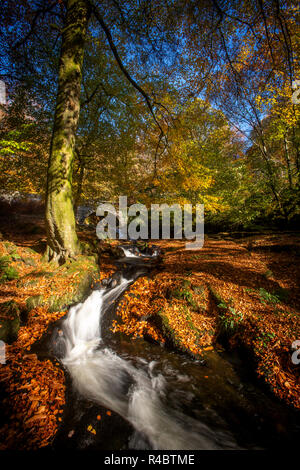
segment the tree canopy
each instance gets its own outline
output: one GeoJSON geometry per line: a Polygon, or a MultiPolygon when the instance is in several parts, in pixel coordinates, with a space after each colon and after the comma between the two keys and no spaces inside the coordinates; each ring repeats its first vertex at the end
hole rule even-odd
{"type": "MultiPolygon", "coordinates": [[[[297,2],[290,0],[203,0],[199,1],[171,0],[144,0],[140,1],[112,0],[99,1],[85,0],[14,0],[1,3],[0,10],[3,22],[0,40],[0,77],[7,85],[9,99],[0,122],[0,172],[4,190],[41,194],[49,200],[49,188],[55,172],[68,188],[69,209],[63,208],[61,213],[72,212],[77,206],[102,200],[115,200],[119,195],[127,194],[131,201],[147,203],[164,201],[204,203],[208,225],[219,227],[248,227],[273,223],[295,223],[299,218],[299,106],[293,97],[296,82],[299,77],[299,28],[297,20],[297,2]],[[48,192],[45,188],[48,170],[48,192]],[[55,165],[55,149],[58,153],[55,165]]],[[[75,224],[69,220],[61,231],[75,224]]]]}

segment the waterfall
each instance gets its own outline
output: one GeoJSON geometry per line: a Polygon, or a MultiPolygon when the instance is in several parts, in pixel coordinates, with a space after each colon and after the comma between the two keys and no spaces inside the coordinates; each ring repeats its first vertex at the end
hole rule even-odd
{"type": "Polygon", "coordinates": [[[205,424],[178,411],[169,407],[163,399],[167,377],[160,374],[155,376],[153,360],[140,367],[133,365],[131,361],[121,357],[103,344],[101,329],[101,321],[105,311],[105,307],[112,302],[116,301],[133,280],[122,277],[115,288],[101,288],[92,292],[84,302],[70,308],[67,316],[62,325],[62,334],[59,341],[63,344],[64,353],[61,360],[70,373],[74,386],[82,396],[114,411],[131,423],[136,431],[130,442],[131,448],[145,448],[145,441],[153,449],[171,449],[176,450],[185,449],[219,449],[238,448],[229,434],[219,431],[214,431],[205,424]]]}
{"type": "Polygon", "coordinates": [[[127,249],[123,247],[121,247],[122,251],[124,252],[124,256],[128,258],[137,258],[140,256],[138,255],[131,250],[129,249],[127,249]]]}

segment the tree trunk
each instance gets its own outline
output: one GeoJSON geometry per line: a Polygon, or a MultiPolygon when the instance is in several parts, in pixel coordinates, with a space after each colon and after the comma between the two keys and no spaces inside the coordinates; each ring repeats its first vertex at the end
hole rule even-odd
{"type": "Polygon", "coordinates": [[[77,152],[80,167],[79,172],[78,182],[76,194],[74,200],[74,208],[75,214],[76,214],[80,201],[82,193],[83,183],[84,178],[85,166],[83,159],[79,152],[77,152]]]}
{"type": "Polygon", "coordinates": [[[80,252],[75,226],[75,218],[72,200],[72,173],[75,145],[75,137],[78,123],[80,108],[80,93],[85,39],[89,15],[89,9],[86,0],[68,0],[65,25],[63,31],[59,70],[57,98],[48,167],[47,182],[46,211],[47,246],[46,255],[49,261],[53,259],[62,263],[69,257],[73,257],[80,252]]]}
{"type": "Polygon", "coordinates": [[[287,135],[285,133],[284,138],[284,142],[285,158],[287,166],[288,179],[289,183],[289,186],[292,190],[293,186],[292,175],[291,168],[291,164],[289,156],[289,152],[287,139],[287,135]]]}

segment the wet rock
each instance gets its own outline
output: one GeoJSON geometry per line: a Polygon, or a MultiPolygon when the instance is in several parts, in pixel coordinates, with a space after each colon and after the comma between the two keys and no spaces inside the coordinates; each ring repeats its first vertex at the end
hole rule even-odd
{"type": "Polygon", "coordinates": [[[111,278],[110,277],[109,284],[108,282],[109,287],[113,288],[120,284],[122,279],[122,273],[118,272],[115,272],[111,278]]]}
{"type": "Polygon", "coordinates": [[[149,343],[158,345],[162,347],[166,346],[165,345],[159,341],[155,339],[150,335],[148,333],[144,333],[143,337],[145,341],[149,342],[149,343]]]}
{"type": "Polygon", "coordinates": [[[66,310],[68,306],[75,303],[80,302],[87,296],[90,290],[94,277],[94,273],[90,272],[86,272],[88,273],[83,273],[79,282],[76,286],[74,286],[73,290],[67,294],[63,296],[59,296],[55,295],[50,297],[47,301],[49,307],[49,311],[52,312],[63,310],[66,310]]]}
{"type": "Polygon", "coordinates": [[[93,290],[97,290],[101,289],[101,288],[103,285],[101,281],[98,281],[94,283],[93,286],[93,290]]]}
{"type": "Polygon", "coordinates": [[[97,247],[97,251],[100,257],[102,255],[108,255],[106,256],[112,257],[116,259],[124,257],[124,253],[121,247],[117,246],[113,246],[108,243],[104,242],[99,242],[97,247]]]}

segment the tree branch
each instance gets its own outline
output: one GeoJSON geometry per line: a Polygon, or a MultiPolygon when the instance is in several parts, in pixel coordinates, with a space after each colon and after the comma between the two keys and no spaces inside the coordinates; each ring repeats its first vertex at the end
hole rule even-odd
{"type": "Polygon", "coordinates": [[[153,118],[155,122],[162,134],[167,141],[167,138],[161,126],[156,117],[149,97],[147,93],[143,89],[131,76],[124,65],[119,55],[116,47],[113,41],[112,36],[108,27],[104,21],[100,13],[91,0],[88,0],[89,5],[90,4],[92,12],[102,28],[105,34],[112,52],[120,69],[126,78],[137,91],[143,96],[153,118]]]}
{"type": "Polygon", "coordinates": [[[49,12],[56,6],[57,2],[55,1],[51,4],[50,4],[48,8],[41,8],[37,10],[36,11],[34,16],[29,30],[25,36],[14,44],[11,48],[13,51],[16,50],[26,43],[27,41],[34,32],[37,25],[37,22],[40,16],[40,15],[44,15],[49,12]]]}

